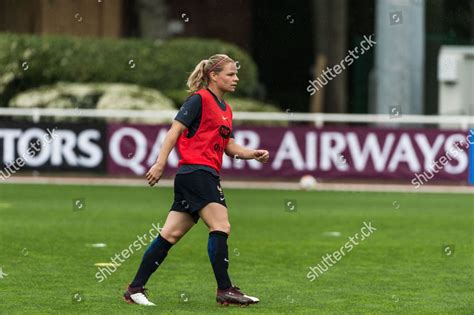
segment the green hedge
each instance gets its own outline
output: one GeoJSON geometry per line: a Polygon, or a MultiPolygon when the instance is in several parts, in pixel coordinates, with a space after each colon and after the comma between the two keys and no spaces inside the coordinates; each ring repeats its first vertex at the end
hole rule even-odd
{"type": "Polygon", "coordinates": [[[7,33],[0,33],[0,106],[6,106],[10,98],[18,92],[34,87],[51,84],[59,81],[68,82],[113,82],[132,83],[161,90],[165,94],[187,89],[185,83],[188,75],[199,61],[217,53],[225,53],[240,63],[239,77],[240,81],[237,96],[252,96],[257,84],[257,69],[255,63],[247,53],[232,44],[216,40],[185,38],[162,42],[145,40],[124,40],[47,36],[40,37],[7,33]]]}

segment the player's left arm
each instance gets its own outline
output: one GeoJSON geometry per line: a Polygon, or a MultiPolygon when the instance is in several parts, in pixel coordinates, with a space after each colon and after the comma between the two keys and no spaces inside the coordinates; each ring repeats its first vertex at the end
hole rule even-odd
{"type": "Polygon", "coordinates": [[[269,159],[269,152],[266,150],[260,150],[262,149],[255,150],[246,148],[236,143],[235,142],[234,138],[230,138],[230,139],[225,149],[225,153],[229,156],[239,159],[249,160],[254,159],[262,163],[267,163],[269,159]]]}

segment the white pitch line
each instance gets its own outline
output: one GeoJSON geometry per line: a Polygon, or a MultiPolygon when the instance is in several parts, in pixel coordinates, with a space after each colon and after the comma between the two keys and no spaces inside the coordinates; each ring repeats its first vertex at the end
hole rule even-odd
{"type": "MultiPolygon", "coordinates": [[[[338,182],[324,183],[318,182],[313,191],[306,191],[307,194],[316,191],[331,191],[372,192],[395,192],[418,193],[444,193],[467,194],[474,194],[474,186],[452,185],[424,185],[417,189],[410,184],[405,185],[397,184],[367,183],[350,183],[338,182]]],[[[61,185],[80,185],[103,186],[119,186],[142,187],[149,187],[145,179],[135,178],[73,177],[13,176],[4,181],[0,181],[3,184],[38,184],[61,185]]],[[[223,178],[222,183],[223,188],[240,189],[247,189],[286,190],[300,190],[299,184],[294,182],[246,181],[242,181],[226,180],[223,178]]],[[[162,179],[154,188],[159,190],[159,187],[173,187],[173,179],[162,179]]]]}

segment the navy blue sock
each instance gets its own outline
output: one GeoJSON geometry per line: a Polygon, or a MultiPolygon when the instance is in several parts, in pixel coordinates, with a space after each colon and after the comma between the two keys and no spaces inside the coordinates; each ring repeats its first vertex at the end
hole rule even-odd
{"type": "Polygon", "coordinates": [[[225,232],[219,231],[213,231],[209,233],[208,248],[208,252],[210,260],[215,276],[219,290],[224,290],[231,287],[231,282],[227,271],[229,266],[228,255],[228,251],[227,240],[228,236],[225,232]]]}
{"type": "Polygon", "coordinates": [[[169,250],[173,245],[173,244],[169,242],[160,235],[150,244],[143,257],[142,261],[136,275],[134,279],[130,285],[132,287],[140,287],[144,286],[153,272],[155,272],[158,267],[164,260],[169,250]]]}

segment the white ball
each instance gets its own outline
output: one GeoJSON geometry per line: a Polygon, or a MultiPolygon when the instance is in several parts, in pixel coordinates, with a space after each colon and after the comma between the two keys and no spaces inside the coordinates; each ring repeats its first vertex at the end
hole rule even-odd
{"type": "Polygon", "coordinates": [[[301,177],[299,184],[300,184],[300,188],[304,190],[310,190],[314,189],[317,183],[317,180],[311,175],[305,175],[301,177]]]}

